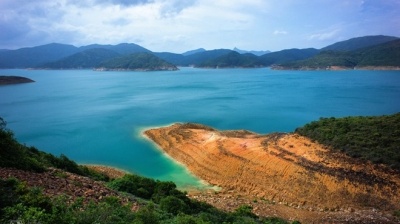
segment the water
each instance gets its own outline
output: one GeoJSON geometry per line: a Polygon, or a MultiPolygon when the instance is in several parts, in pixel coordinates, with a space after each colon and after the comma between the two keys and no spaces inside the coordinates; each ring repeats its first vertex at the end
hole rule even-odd
{"type": "Polygon", "coordinates": [[[173,180],[181,187],[202,185],[198,179],[189,174],[183,166],[175,163],[141,135],[142,130],[151,127],[162,126],[177,122],[198,122],[220,129],[245,129],[260,133],[281,132],[292,132],[295,128],[322,117],[339,117],[355,115],[380,115],[400,112],[400,71],[274,71],[266,68],[260,69],[225,69],[217,70],[182,68],[175,72],[99,72],[88,70],[56,71],[36,70],[0,70],[0,75],[19,75],[34,79],[36,83],[5,86],[0,86],[0,114],[8,123],[8,127],[13,130],[19,141],[57,155],[64,154],[80,163],[109,165],[146,176],[162,180],[173,180]]]}

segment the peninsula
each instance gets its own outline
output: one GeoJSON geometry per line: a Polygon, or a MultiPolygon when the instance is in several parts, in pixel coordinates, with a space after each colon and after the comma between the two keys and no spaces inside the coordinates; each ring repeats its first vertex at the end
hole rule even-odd
{"type": "Polygon", "coordinates": [[[301,210],[314,211],[327,211],[364,210],[371,207],[383,211],[400,209],[400,174],[384,165],[379,165],[349,157],[343,153],[330,150],[325,146],[297,133],[277,133],[262,135],[243,130],[233,131],[220,131],[203,125],[190,123],[182,124],[178,123],[170,126],[146,130],[144,134],[156,143],[164,151],[173,158],[184,165],[194,174],[211,184],[221,187],[223,191],[233,195],[254,198],[267,201],[273,204],[281,204],[301,210]]]}
{"type": "Polygon", "coordinates": [[[25,77],[15,76],[0,76],[0,85],[9,85],[14,84],[29,83],[34,82],[34,81],[30,79],[25,77]]]}

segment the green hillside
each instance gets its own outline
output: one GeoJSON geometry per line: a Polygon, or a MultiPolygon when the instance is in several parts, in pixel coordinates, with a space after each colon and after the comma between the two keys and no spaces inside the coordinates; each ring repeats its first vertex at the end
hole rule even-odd
{"type": "Polygon", "coordinates": [[[303,60],[286,63],[281,64],[279,68],[282,69],[330,69],[331,66],[338,66],[349,69],[358,68],[365,66],[379,66],[383,67],[387,66],[400,67],[400,39],[392,41],[370,47],[360,49],[353,51],[323,51],[313,57],[303,60]]]}
{"type": "Polygon", "coordinates": [[[280,64],[294,61],[306,59],[311,57],[315,55],[320,51],[318,50],[313,48],[310,48],[306,49],[290,49],[274,52],[269,53],[264,55],[260,57],[260,59],[265,66],[269,66],[275,64],[280,64]]]}
{"type": "Polygon", "coordinates": [[[103,62],[98,65],[97,70],[123,70],[144,71],[148,71],[177,70],[177,67],[165,61],[150,53],[136,53],[125,56],[117,57],[103,62]]]}
{"type": "Polygon", "coordinates": [[[337,51],[352,51],[372,46],[377,45],[391,41],[395,40],[400,38],[395,37],[379,35],[375,36],[366,36],[362,37],[352,38],[348,40],[338,42],[328,46],[321,49],[321,51],[330,51],[328,50],[337,51]]]}
{"type": "Polygon", "coordinates": [[[392,115],[386,116],[354,117],[333,118],[322,118],[318,121],[311,122],[300,128],[296,128],[296,133],[306,136],[323,144],[331,147],[332,150],[343,152],[353,157],[371,161],[375,163],[382,163],[400,171],[400,113],[392,115]]]}
{"type": "Polygon", "coordinates": [[[102,62],[121,55],[111,50],[100,48],[95,48],[93,49],[89,49],[72,55],[57,61],[40,65],[36,68],[49,69],[74,69],[91,68],[96,67],[102,62]]]}
{"type": "Polygon", "coordinates": [[[122,44],[112,45],[107,45],[93,44],[85,46],[80,47],[79,50],[82,51],[90,49],[99,49],[99,48],[113,51],[117,53],[122,55],[126,55],[136,53],[147,52],[147,53],[151,52],[151,51],[139,45],[132,43],[120,43],[122,44]]]}
{"type": "Polygon", "coordinates": [[[260,62],[259,57],[258,57],[252,54],[241,54],[235,51],[233,51],[225,55],[223,55],[211,60],[208,60],[196,66],[196,67],[209,68],[234,68],[236,67],[247,68],[262,67],[263,65],[261,61],[260,62]]]}
{"type": "Polygon", "coordinates": [[[355,53],[358,55],[359,59],[357,66],[400,66],[400,39],[396,40],[392,41],[379,45],[363,49],[355,53]]]}
{"type": "Polygon", "coordinates": [[[71,45],[59,44],[54,43],[40,46],[27,48],[23,48],[15,50],[1,51],[0,54],[0,68],[23,68],[34,67],[40,64],[55,61],[78,52],[77,48],[71,45]]]}

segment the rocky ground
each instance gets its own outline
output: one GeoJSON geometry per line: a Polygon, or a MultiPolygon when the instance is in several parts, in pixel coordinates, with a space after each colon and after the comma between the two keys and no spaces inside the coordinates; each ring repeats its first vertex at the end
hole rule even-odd
{"type": "Polygon", "coordinates": [[[133,202],[132,210],[137,210],[139,206],[135,199],[124,196],[119,193],[104,186],[104,182],[91,180],[92,179],[67,172],[57,169],[52,168],[47,171],[42,173],[38,173],[20,170],[12,168],[0,168],[0,178],[5,179],[12,177],[24,182],[31,187],[38,187],[42,189],[44,194],[50,197],[63,196],[67,197],[67,202],[71,203],[78,198],[83,198],[85,203],[91,201],[98,202],[102,200],[103,198],[112,196],[120,198],[122,203],[133,202]]]}
{"type": "Polygon", "coordinates": [[[356,223],[395,223],[399,220],[391,214],[400,208],[400,175],[396,172],[385,167],[359,161],[348,157],[340,153],[332,153],[327,148],[304,137],[294,134],[285,134],[279,133],[267,135],[260,135],[246,131],[227,131],[221,132],[205,126],[193,124],[176,124],[168,127],[147,130],[145,134],[156,143],[173,158],[186,165],[191,172],[211,184],[222,187],[223,191],[219,193],[192,193],[191,197],[204,201],[226,210],[231,210],[243,203],[252,205],[256,214],[267,216],[279,216],[287,219],[298,220],[307,223],[322,223],[326,222],[337,223],[345,222],[356,223]]]}

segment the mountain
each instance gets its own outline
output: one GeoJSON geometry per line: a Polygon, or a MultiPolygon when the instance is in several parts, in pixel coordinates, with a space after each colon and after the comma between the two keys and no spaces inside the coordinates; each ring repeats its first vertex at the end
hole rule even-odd
{"type": "Polygon", "coordinates": [[[80,47],[79,50],[83,51],[83,50],[100,48],[104,49],[111,50],[122,55],[124,55],[142,52],[151,52],[151,51],[143,47],[136,44],[130,43],[120,43],[122,44],[114,45],[104,45],[94,44],[80,47]]]}
{"type": "Polygon", "coordinates": [[[270,53],[272,51],[257,51],[251,50],[253,51],[242,50],[235,47],[233,50],[234,51],[239,52],[237,53],[244,54],[249,53],[253,54],[257,56],[259,56],[270,53]]]}
{"type": "Polygon", "coordinates": [[[382,44],[367,48],[361,50],[357,52],[359,59],[357,66],[395,66],[400,67],[400,39],[396,39],[396,40],[388,42],[382,44]]]}
{"type": "Polygon", "coordinates": [[[241,54],[235,51],[232,51],[227,54],[217,57],[217,58],[206,61],[196,66],[196,67],[209,68],[235,68],[237,67],[246,68],[263,67],[263,64],[258,57],[253,54],[248,53],[246,54],[241,54]]]}
{"type": "Polygon", "coordinates": [[[186,56],[191,55],[197,53],[205,52],[206,50],[204,48],[200,48],[198,49],[192,50],[182,53],[183,56],[186,56]]]}
{"type": "Polygon", "coordinates": [[[262,61],[265,66],[269,66],[275,64],[287,63],[288,62],[309,58],[315,55],[319,52],[319,50],[312,48],[308,48],[306,49],[290,49],[274,52],[273,52],[260,56],[260,60],[262,61]]]}
{"type": "Polygon", "coordinates": [[[353,51],[359,49],[368,47],[380,44],[398,39],[400,39],[398,37],[386,36],[380,35],[376,35],[378,36],[367,36],[354,38],[347,40],[335,43],[326,47],[322,48],[321,51],[325,51],[329,50],[336,51],[353,51]]]}
{"type": "MultiPolygon", "coordinates": [[[[10,50],[0,51],[0,68],[28,68],[41,66],[48,63],[57,61],[64,58],[72,55],[76,53],[82,52],[91,49],[96,49],[100,48],[104,49],[111,50],[119,54],[129,54],[141,52],[151,52],[151,51],[138,45],[134,44],[123,43],[116,45],[100,45],[96,44],[84,46],[78,48],[72,45],[61,44],[55,43],[34,47],[17,49],[18,50],[10,50]]],[[[62,64],[62,66],[67,68],[74,67],[76,64],[70,65],[62,64]]],[[[51,67],[59,69],[61,67],[51,67]]],[[[102,57],[103,55],[98,56],[102,57]]],[[[94,55],[91,56],[95,57],[94,55]]]]}
{"type": "Polygon", "coordinates": [[[182,66],[188,66],[185,63],[185,56],[181,54],[172,53],[166,52],[155,52],[154,55],[172,64],[182,66]]]}
{"type": "Polygon", "coordinates": [[[378,35],[380,36],[367,36],[354,38],[344,41],[338,42],[318,50],[313,48],[301,49],[287,49],[275,52],[263,51],[249,51],[241,50],[235,47],[234,50],[224,49],[206,50],[202,48],[189,51],[182,54],[178,54],[167,52],[153,52],[141,46],[131,43],[123,43],[116,45],[105,45],[95,44],[79,47],[68,45],[55,43],[29,48],[23,48],[15,50],[0,50],[0,68],[39,68],[62,69],[87,68],[96,67],[99,63],[120,55],[128,55],[136,53],[150,53],[159,58],[171,64],[178,66],[213,67],[250,67],[269,66],[273,65],[277,69],[324,69],[334,66],[339,66],[345,68],[353,68],[358,66],[385,66],[400,67],[398,61],[397,42],[391,42],[400,39],[396,37],[386,36],[378,35]],[[381,45],[390,42],[393,44],[386,46],[381,45]],[[243,54],[241,56],[232,52],[243,54]]]}
{"type": "Polygon", "coordinates": [[[187,66],[196,66],[201,64],[208,60],[214,59],[232,52],[232,50],[224,49],[217,49],[215,50],[211,50],[197,53],[186,56],[180,65],[187,66]]]}
{"type": "Polygon", "coordinates": [[[355,69],[353,68],[361,69],[364,67],[368,67],[368,69],[399,69],[400,65],[400,39],[395,39],[395,40],[372,46],[352,51],[335,51],[329,50],[323,51],[311,58],[293,62],[284,63],[273,68],[278,69],[312,70],[319,69],[324,70],[329,69],[355,69]]]}
{"type": "Polygon", "coordinates": [[[54,43],[50,44],[28,48],[23,48],[15,50],[1,51],[0,54],[0,68],[25,68],[37,66],[37,65],[53,61],[55,61],[78,52],[78,50],[75,46],[63,44],[54,43]]]}
{"type": "Polygon", "coordinates": [[[169,71],[178,70],[176,66],[169,63],[165,61],[150,53],[146,53],[137,53],[123,56],[114,58],[106,61],[99,64],[96,70],[126,70],[131,71],[129,70],[136,71],[158,71],[167,70],[169,71]]]}
{"type": "Polygon", "coordinates": [[[96,67],[102,62],[121,55],[114,51],[101,48],[89,48],[89,49],[79,52],[67,57],[54,62],[47,63],[37,66],[37,68],[48,69],[73,69],[92,68],[96,67]]]}

